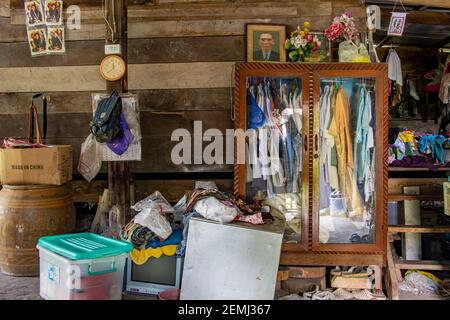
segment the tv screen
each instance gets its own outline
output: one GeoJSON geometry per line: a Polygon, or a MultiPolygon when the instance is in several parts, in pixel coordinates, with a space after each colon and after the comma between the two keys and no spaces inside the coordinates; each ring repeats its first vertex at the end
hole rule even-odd
{"type": "Polygon", "coordinates": [[[142,265],[131,264],[131,281],[141,282],[171,286],[176,286],[177,260],[176,255],[170,256],[162,255],[159,259],[153,258],[148,259],[146,263],[142,265]]]}

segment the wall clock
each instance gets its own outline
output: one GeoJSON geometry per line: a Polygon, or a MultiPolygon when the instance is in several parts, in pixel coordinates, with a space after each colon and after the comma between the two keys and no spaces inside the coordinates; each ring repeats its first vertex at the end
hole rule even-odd
{"type": "Polygon", "coordinates": [[[115,81],[119,80],[124,77],[126,70],[126,64],[124,60],[120,56],[116,55],[107,55],[102,61],[100,67],[100,71],[103,78],[108,81],[115,81]]]}

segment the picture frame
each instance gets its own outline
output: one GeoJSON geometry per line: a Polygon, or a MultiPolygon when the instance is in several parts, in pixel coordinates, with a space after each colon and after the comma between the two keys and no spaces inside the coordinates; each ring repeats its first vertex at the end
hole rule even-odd
{"type": "Polygon", "coordinates": [[[40,0],[35,0],[31,1],[25,1],[24,4],[25,11],[26,17],[26,23],[28,27],[36,27],[40,26],[45,25],[44,13],[43,12],[42,5],[40,0]]]}
{"type": "Polygon", "coordinates": [[[47,39],[48,49],[47,48],[48,53],[65,53],[66,49],[65,48],[65,32],[64,27],[48,27],[47,39]]]}
{"type": "Polygon", "coordinates": [[[284,49],[284,45],[286,38],[286,25],[274,24],[246,24],[246,31],[247,47],[246,54],[248,62],[269,62],[273,63],[280,62],[286,62],[286,50],[284,49]]]}
{"type": "Polygon", "coordinates": [[[31,29],[27,31],[28,41],[30,49],[31,55],[33,57],[47,54],[48,50],[47,31],[45,27],[43,28],[39,28],[31,29]]]}
{"type": "Polygon", "coordinates": [[[47,26],[61,26],[63,23],[63,15],[62,17],[63,9],[63,1],[59,0],[45,0],[44,8],[45,16],[45,22],[47,26]]]}
{"type": "Polygon", "coordinates": [[[392,36],[401,36],[403,33],[406,22],[406,17],[407,13],[405,12],[392,12],[392,14],[389,25],[387,35],[392,36]]]}
{"type": "Polygon", "coordinates": [[[312,57],[308,58],[308,62],[323,62],[327,63],[332,61],[331,44],[332,46],[331,41],[327,39],[325,34],[324,32],[316,31],[312,31],[308,33],[318,38],[319,44],[319,46],[317,51],[313,53],[312,57]]]}

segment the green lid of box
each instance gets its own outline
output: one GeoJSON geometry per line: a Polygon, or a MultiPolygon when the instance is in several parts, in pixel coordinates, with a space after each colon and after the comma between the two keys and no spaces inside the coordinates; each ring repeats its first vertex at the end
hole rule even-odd
{"type": "Polygon", "coordinates": [[[41,237],[38,242],[38,246],[46,249],[72,260],[78,260],[93,259],[118,255],[131,252],[134,248],[130,243],[109,238],[93,233],[79,233],[75,234],[70,234],[41,237]]]}

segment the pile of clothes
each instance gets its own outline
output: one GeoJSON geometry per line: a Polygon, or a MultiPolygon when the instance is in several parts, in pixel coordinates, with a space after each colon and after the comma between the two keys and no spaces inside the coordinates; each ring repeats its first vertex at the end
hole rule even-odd
{"type": "Polygon", "coordinates": [[[159,258],[162,254],[170,256],[175,254],[183,256],[185,251],[189,222],[192,217],[201,217],[221,223],[229,223],[233,221],[240,221],[253,224],[264,224],[275,220],[269,213],[270,207],[262,206],[261,201],[249,204],[231,194],[219,191],[216,186],[212,188],[197,188],[189,192],[173,207],[169,203],[158,191],[131,207],[135,214],[133,218],[121,231],[121,239],[133,243],[134,249],[130,255],[134,263],[142,266],[150,257],[159,258]]]}
{"type": "Polygon", "coordinates": [[[428,167],[432,169],[446,163],[444,153],[444,148],[448,137],[440,134],[436,134],[417,132],[410,130],[404,130],[398,134],[394,144],[389,144],[389,154],[388,161],[391,166],[400,167],[428,167]]]}

